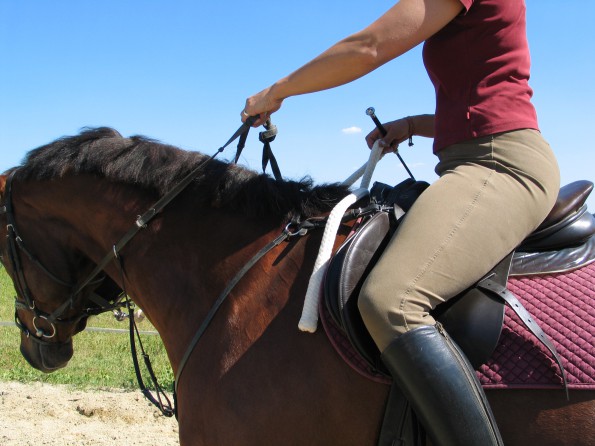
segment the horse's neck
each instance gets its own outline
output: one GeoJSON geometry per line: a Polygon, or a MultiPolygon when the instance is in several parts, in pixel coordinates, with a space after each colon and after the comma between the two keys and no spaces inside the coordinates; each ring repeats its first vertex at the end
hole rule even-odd
{"type": "MultiPolygon", "coordinates": [[[[191,200],[182,199],[180,203],[167,210],[138,237],[123,254],[126,267],[127,286],[132,296],[145,311],[160,333],[166,345],[170,359],[175,367],[185,352],[187,346],[213,305],[238,272],[262,247],[281,233],[282,226],[266,220],[250,220],[232,213],[208,209],[197,211],[192,208],[191,200]]],[[[246,275],[230,292],[227,300],[211,323],[205,336],[215,335],[218,339],[217,345],[230,351],[240,351],[244,341],[258,335],[259,328],[251,324],[245,324],[245,317],[253,313],[254,319],[269,320],[270,316],[257,315],[252,305],[254,294],[262,295],[278,269],[272,264],[286,246],[280,246],[256,263],[246,275]]],[[[283,296],[275,295],[274,300],[282,300],[283,296]]],[[[222,357],[221,361],[234,362],[222,357]]]]}
{"type": "MultiPolygon", "coordinates": [[[[188,345],[214,303],[237,273],[264,246],[280,234],[285,224],[276,217],[253,219],[228,211],[213,209],[197,209],[190,194],[182,194],[130,241],[120,254],[124,267],[124,275],[119,271],[119,262],[112,262],[106,269],[107,274],[131,295],[160,333],[173,366],[177,366],[188,345]]],[[[322,231],[316,231],[313,236],[279,245],[255,264],[236,285],[210,325],[204,336],[218,342],[200,342],[198,354],[207,355],[220,365],[213,370],[225,371],[258,339],[285,330],[296,330],[303,298],[322,231]]],[[[76,231],[76,248],[95,262],[99,261],[125,233],[133,227],[137,216],[147,211],[157,198],[141,194],[133,188],[87,178],[66,181],[57,195],[69,192],[74,198],[69,203],[58,206],[60,213],[76,231]]]]}

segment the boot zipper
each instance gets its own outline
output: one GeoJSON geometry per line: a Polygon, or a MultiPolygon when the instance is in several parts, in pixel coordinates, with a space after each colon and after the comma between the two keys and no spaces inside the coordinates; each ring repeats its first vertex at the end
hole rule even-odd
{"type": "Polygon", "coordinates": [[[466,380],[470,383],[477,401],[480,402],[483,409],[482,416],[490,428],[490,433],[494,441],[495,446],[501,444],[498,439],[498,437],[494,430],[493,424],[488,414],[489,409],[484,405],[482,397],[477,387],[479,385],[476,381],[476,377],[470,375],[469,368],[465,359],[462,355],[458,348],[455,347],[452,340],[440,322],[436,322],[436,327],[438,331],[445,339],[446,343],[463,370],[466,380]]]}

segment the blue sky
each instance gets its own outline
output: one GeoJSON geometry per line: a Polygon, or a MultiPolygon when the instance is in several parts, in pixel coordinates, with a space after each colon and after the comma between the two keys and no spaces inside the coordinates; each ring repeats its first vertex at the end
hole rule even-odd
{"type": "MultiPolygon", "coordinates": [[[[143,134],[186,149],[212,153],[236,130],[245,99],[304,63],[341,38],[367,25],[392,5],[391,1],[320,0],[239,2],[104,0],[97,2],[89,0],[0,0],[0,171],[16,165],[29,150],[64,135],[75,134],[84,126],[110,125],[125,135],[143,134]]],[[[381,121],[413,114],[434,112],[434,92],[421,63],[420,47],[351,84],[329,91],[288,99],[281,111],[272,117],[280,132],[273,146],[284,175],[295,179],[310,174],[317,182],[342,181],[366,160],[368,152],[362,138],[373,126],[364,109],[374,106],[381,121]]],[[[559,157],[563,183],[581,179],[595,180],[595,145],[590,131],[595,127],[594,111],[595,29],[591,22],[595,14],[595,2],[588,0],[527,0],[529,40],[533,64],[531,81],[541,129],[559,157]]],[[[417,137],[414,148],[402,147],[401,153],[418,179],[435,180],[431,142],[417,137]]],[[[394,184],[407,176],[395,157],[390,155],[380,163],[373,179],[394,184]]],[[[241,162],[258,170],[261,146],[253,131],[241,162]]],[[[230,147],[223,156],[230,159],[234,151],[230,147]]],[[[591,213],[595,208],[595,197],[590,198],[591,213]]]]}

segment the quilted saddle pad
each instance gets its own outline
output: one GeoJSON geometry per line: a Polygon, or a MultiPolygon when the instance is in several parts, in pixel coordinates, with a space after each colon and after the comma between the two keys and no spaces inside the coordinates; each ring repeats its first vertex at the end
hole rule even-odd
{"type": "MultiPolygon", "coordinates": [[[[569,389],[595,390],[595,262],[580,269],[564,273],[539,276],[511,277],[508,286],[532,315],[552,341],[562,360],[569,389]]],[[[484,388],[493,389],[531,388],[538,389],[561,389],[563,383],[560,372],[550,353],[524,326],[513,311],[507,308],[499,343],[490,360],[478,369],[478,376],[484,388]]],[[[321,322],[331,342],[344,361],[360,374],[379,383],[390,384],[390,379],[372,368],[353,348],[344,333],[336,325],[324,305],[320,305],[321,322]]]]}
{"type": "MultiPolygon", "coordinates": [[[[510,277],[507,287],[513,292],[532,315],[552,341],[561,357],[570,389],[595,389],[595,262],[584,267],[570,272],[540,276],[510,277]]],[[[507,308],[503,330],[497,347],[490,360],[480,368],[478,373],[482,385],[487,388],[560,388],[562,384],[561,374],[551,355],[523,325],[514,312],[507,308]]]]}

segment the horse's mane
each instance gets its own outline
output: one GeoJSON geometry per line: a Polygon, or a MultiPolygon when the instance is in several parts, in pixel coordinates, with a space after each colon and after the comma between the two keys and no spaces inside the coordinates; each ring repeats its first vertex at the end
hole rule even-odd
{"type": "MultiPolygon", "coordinates": [[[[132,185],[163,195],[200,164],[206,160],[207,156],[199,153],[186,151],[140,136],[125,138],[111,128],[84,129],[79,135],[64,137],[29,152],[18,171],[18,177],[23,179],[48,180],[74,174],[89,174],[132,185]]],[[[299,181],[276,181],[267,175],[258,173],[236,165],[212,159],[204,168],[189,187],[196,190],[196,200],[213,207],[240,210],[249,215],[273,214],[283,217],[298,215],[306,218],[328,212],[347,192],[347,188],[337,184],[313,185],[311,179],[307,177],[299,181]]]]}

